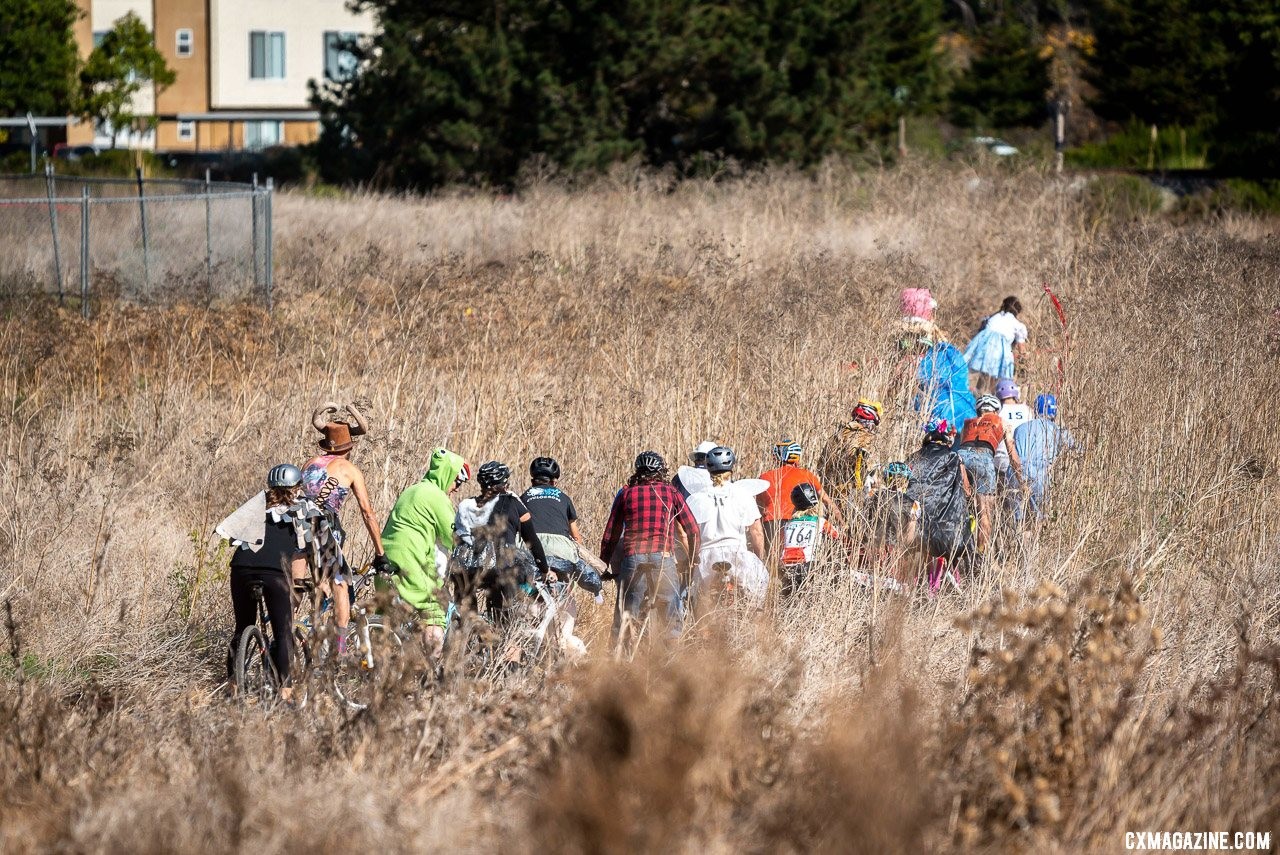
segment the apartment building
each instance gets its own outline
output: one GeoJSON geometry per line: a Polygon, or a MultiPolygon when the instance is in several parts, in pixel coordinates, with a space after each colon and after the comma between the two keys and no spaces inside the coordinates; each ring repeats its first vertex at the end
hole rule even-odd
{"type": "MultiPolygon", "coordinates": [[[[309,104],[308,82],[350,74],[355,69],[351,56],[340,48],[346,38],[370,33],[375,25],[371,14],[351,14],[342,0],[78,0],[85,15],[78,28],[77,41],[85,55],[118,18],[132,11],[153,31],[156,45],[176,75],[175,83],[156,94],[149,89],[138,96],[135,112],[156,115],[160,120],[153,133],[122,135],[118,144],[163,151],[254,150],[276,145],[297,145],[315,140],[319,126],[309,104]]],[[[109,144],[109,129],[79,126],[69,130],[71,144],[94,142],[109,144]]]]}

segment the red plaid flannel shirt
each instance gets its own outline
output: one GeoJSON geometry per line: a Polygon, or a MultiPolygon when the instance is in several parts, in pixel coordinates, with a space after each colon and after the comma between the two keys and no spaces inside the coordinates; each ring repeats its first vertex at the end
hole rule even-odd
{"type": "Polygon", "coordinates": [[[623,487],[615,497],[605,529],[599,557],[608,564],[620,542],[623,555],[674,552],[675,527],[678,523],[693,540],[694,556],[699,548],[699,528],[680,491],[668,482],[660,481],[623,487]]]}

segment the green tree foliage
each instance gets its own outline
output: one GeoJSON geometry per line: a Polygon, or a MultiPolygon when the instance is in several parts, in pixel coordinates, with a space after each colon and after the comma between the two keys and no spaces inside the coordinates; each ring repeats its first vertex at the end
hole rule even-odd
{"type": "Polygon", "coordinates": [[[140,122],[153,123],[153,118],[134,114],[134,97],[148,84],[153,84],[158,92],[173,83],[176,77],[154,45],[152,34],[136,15],[131,12],[118,19],[87,59],[79,73],[79,113],[85,117],[107,124],[113,129],[112,142],[114,147],[117,135],[126,128],[140,122]]]}
{"type": "Polygon", "coordinates": [[[1235,170],[1271,174],[1280,171],[1280,42],[1280,7],[1272,0],[1215,0],[1214,4],[1186,0],[1091,0],[1088,9],[1098,48],[1091,80],[1098,93],[1093,105],[1100,115],[1115,120],[1137,120],[1161,126],[1178,124],[1206,129],[1213,139],[1216,164],[1235,170]]]}
{"type": "Polygon", "coordinates": [[[20,115],[30,111],[33,115],[65,116],[71,105],[77,58],[72,28],[79,13],[73,0],[4,0],[0,5],[0,116],[20,115]]]}
{"type": "Polygon", "coordinates": [[[354,80],[318,86],[314,98],[325,114],[320,157],[333,180],[356,179],[423,188],[453,181],[512,182],[522,164],[539,157],[569,169],[594,168],[637,154],[650,163],[693,167],[704,157],[731,157],[747,163],[777,160],[807,165],[829,154],[857,150],[887,132],[902,109],[929,109],[940,99],[936,52],[941,7],[933,0],[747,0],[729,5],[695,0],[507,0],[503,2],[360,0],[359,7],[376,12],[382,32],[355,49],[363,70],[354,80]]]}
{"type": "Polygon", "coordinates": [[[1016,19],[1006,18],[1002,22],[986,27],[975,40],[976,55],[966,74],[958,81],[951,94],[952,116],[958,124],[986,129],[1036,125],[1045,121],[1047,93],[1050,87],[1047,61],[1041,56],[1032,29],[1016,19]]]}

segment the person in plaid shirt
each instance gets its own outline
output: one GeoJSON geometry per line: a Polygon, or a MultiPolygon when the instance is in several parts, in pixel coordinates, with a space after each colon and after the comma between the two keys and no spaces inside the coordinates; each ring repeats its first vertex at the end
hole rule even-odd
{"type": "Polygon", "coordinates": [[[683,626],[683,586],[675,555],[677,525],[688,556],[699,555],[699,528],[680,491],[669,483],[666,463],[657,452],[645,451],[636,458],[634,474],[615,497],[602,539],[600,558],[615,569],[617,592],[613,633],[616,640],[621,630],[624,613],[642,622],[648,607],[656,600],[671,634],[678,635],[683,626]]]}

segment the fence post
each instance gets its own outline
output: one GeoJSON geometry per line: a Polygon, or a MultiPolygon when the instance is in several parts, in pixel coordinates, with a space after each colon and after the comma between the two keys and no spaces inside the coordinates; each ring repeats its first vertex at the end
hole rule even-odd
{"type": "Polygon", "coordinates": [[[205,202],[206,224],[206,275],[208,298],[211,302],[213,295],[212,255],[211,224],[211,176],[210,169],[205,169],[205,202]]]}
{"type": "Polygon", "coordinates": [[[144,181],[141,167],[135,167],[135,173],[139,202],[140,220],[143,255],[144,279],[144,290],[149,290],[149,241],[144,188],[144,181]]]}
{"type": "Polygon", "coordinates": [[[262,284],[259,273],[260,269],[259,250],[260,245],[259,236],[259,194],[257,174],[254,172],[252,182],[251,205],[251,217],[253,264],[253,285],[255,290],[262,284]]]}
{"type": "Polygon", "coordinates": [[[274,187],[272,177],[267,177],[266,182],[266,190],[264,199],[264,280],[267,310],[271,311],[273,307],[273,201],[274,187]]]}
{"type": "Polygon", "coordinates": [[[81,209],[81,248],[80,257],[81,313],[83,318],[88,319],[90,315],[90,210],[90,196],[88,186],[84,186],[82,190],[81,209]]]}
{"type": "Polygon", "coordinates": [[[64,293],[61,267],[59,234],[57,223],[56,205],[54,201],[55,195],[55,181],[52,163],[45,166],[46,192],[51,228],[55,277],[60,307],[64,302],[64,293]]]}

